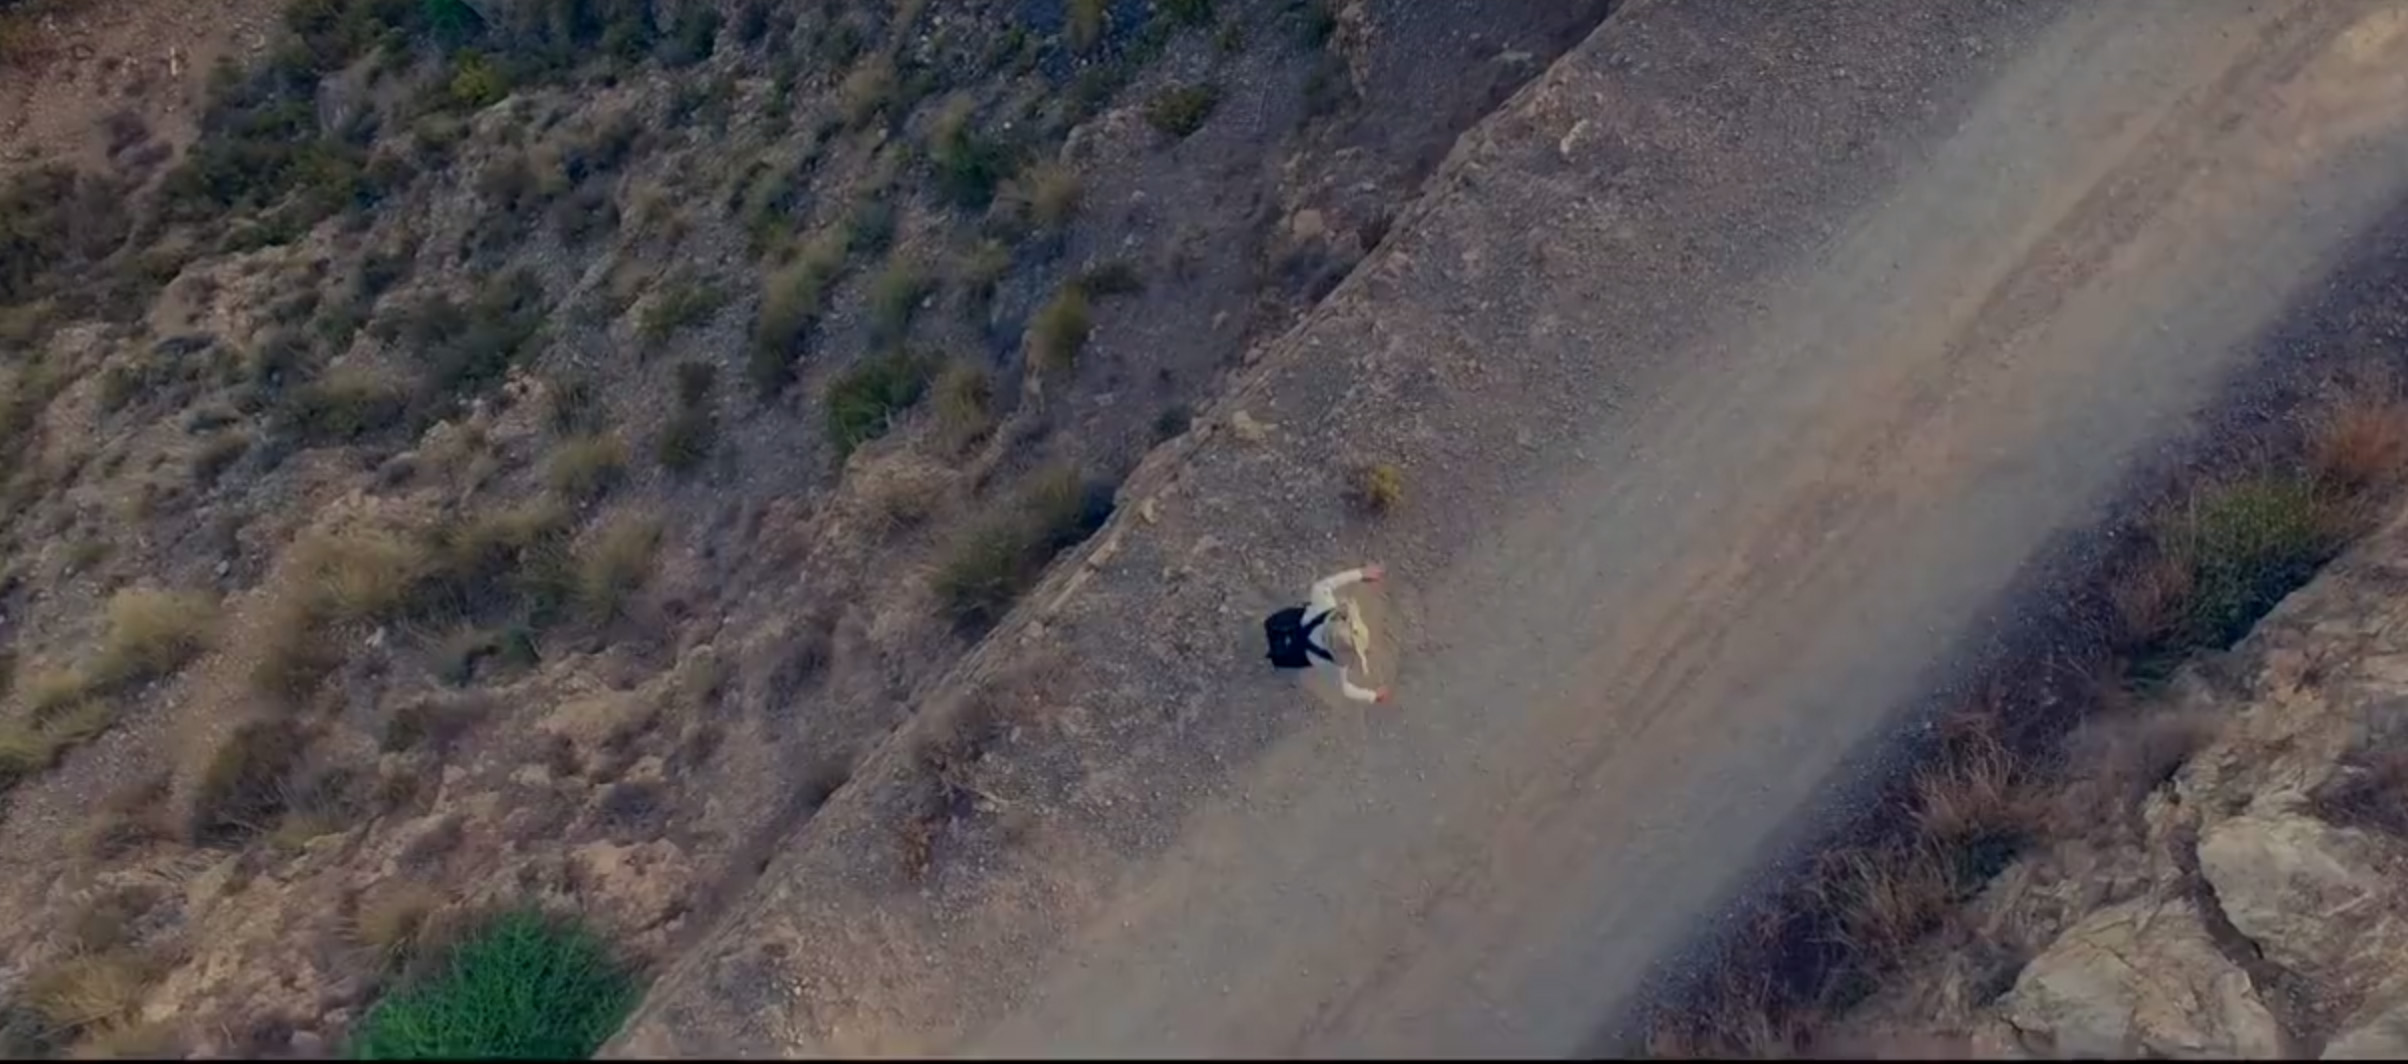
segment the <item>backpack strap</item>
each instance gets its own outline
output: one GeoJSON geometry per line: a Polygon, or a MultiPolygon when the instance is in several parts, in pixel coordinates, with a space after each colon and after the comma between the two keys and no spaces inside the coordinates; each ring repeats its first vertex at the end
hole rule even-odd
{"type": "Polygon", "coordinates": [[[1311,617],[1300,627],[1300,636],[1306,653],[1311,656],[1316,656],[1329,663],[1336,664],[1337,660],[1332,653],[1313,641],[1312,633],[1321,627],[1334,611],[1325,611],[1311,617]]]}

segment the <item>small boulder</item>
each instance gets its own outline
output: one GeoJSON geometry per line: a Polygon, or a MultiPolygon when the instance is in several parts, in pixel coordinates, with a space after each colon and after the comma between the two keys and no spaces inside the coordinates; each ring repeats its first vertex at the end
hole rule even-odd
{"type": "Polygon", "coordinates": [[[2246,974],[2216,949],[2196,908],[2188,900],[2143,898],[2098,911],[2073,926],[2020,974],[2004,1005],[2007,1020],[2039,1050],[2061,1058],[2129,1057],[2145,1052],[2162,1057],[2270,1057],[2280,1053],[2280,1029],[2246,974]]]}
{"type": "Polygon", "coordinates": [[[2338,975],[2365,942],[2391,921],[2384,904],[2387,884],[2365,853],[2357,833],[2307,816],[2250,814],[2218,821],[2202,829],[2197,849],[2200,869],[2234,927],[2259,946],[2268,960],[2313,979],[2338,975]]]}

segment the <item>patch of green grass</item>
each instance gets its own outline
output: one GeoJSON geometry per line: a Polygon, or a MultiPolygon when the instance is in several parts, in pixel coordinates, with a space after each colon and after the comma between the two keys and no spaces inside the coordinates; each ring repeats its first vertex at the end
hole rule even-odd
{"type": "Polygon", "coordinates": [[[1086,289],[1074,283],[1065,286],[1037,312],[1030,325],[1026,342],[1031,359],[1039,369],[1050,372],[1067,371],[1075,365],[1091,334],[1093,327],[1092,309],[1086,289]]]}
{"type": "Polygon", "coordinates": [[[972,108],[967,96],[949,101],[932,126],[929,149],[939,192],[958,206],[973,209],[983,208],[994,198],[997,187],[1014,166],[1013,153],[1004,142],[983,136],[971,128],[972,108]]]}
{"type": "Polygon", "coordinates": [[[590,932],[530,910],[505,912],[461,942],[440,974],[381,999],[363,1018],[352,1049],[362,1059],[585,1059],[613,1033],[637,1000],[634,981],[590,932]]]}
{"type": "Polygon", "coordinates": [[[510,87],[508,77],[500,67],[474,51],[464,51],[454,60],[453,72],[446,89],[448,101],[452,106],[465,110],[479,110],[498,102],[509,94],[510,87]]]}
{"type": "Polygon", "coordinates": [[[918,402],[926,390],[931,370],[925,360],[900,351],[868,358],[838,376],[830,386],[826,402],[827,430],[840,458],[850,455],[858,446],[885,434],[895,418],[918,402]]]}
{"type": "Polygon", "coordinates": [[[1217,86],[1208,83],[1167,88],[1158,92],[1146,103],[1145,118],[1156,130],[1176,138],[1185,138],[1201,128],[1220,103],[1221,93],[1217,86]]]}
{"type": "Polygon", "coordinates": [[[2229,646],[2284,597],[2301,586],[2338,552],[2351,533],[2344,500],[2325,492],[2306,476],[2264,473],[2207,488],[2160,516],[2153,531],[2159,548],[2188,591],[2178,597],[2182,606],[2153,656],[2178,656],[2229,646]]]}

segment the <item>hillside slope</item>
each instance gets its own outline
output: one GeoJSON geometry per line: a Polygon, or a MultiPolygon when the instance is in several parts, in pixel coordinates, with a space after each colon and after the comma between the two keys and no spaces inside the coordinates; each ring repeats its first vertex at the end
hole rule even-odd
{"type": "Polygon", "coordinates": [[[2249,340],[2400,195],[2408,156],[2397,10],[2381,4],[1918,5],[1872,10],[1643,4],[1627,7],[1473,135],[1390,241],[1190,434],[1147,459],[1100,537],[932,696],[912,734],[874,759],[769,868],[753,899],[662,983],[617,1048],[624,1053],[889,1051],[1564,1052],[1580,1043],[1769,848],[1844,756],[1894,722],[2054,535],[2090,523],[2131,470],[2183,431],[2250,351],[2249,340]],[[1332,714],[1258,666],[1253,623],[1321,572],[1375,556],[1391,564],[1408,651],[1394,708],[1332,714]],[[1376,521],[1348,509],[1345,476],[1364,461],[1398,467],[1410,501],[1376,521]],[[888,845],[929,868],[914,881],[877,854],[888,845]]]}

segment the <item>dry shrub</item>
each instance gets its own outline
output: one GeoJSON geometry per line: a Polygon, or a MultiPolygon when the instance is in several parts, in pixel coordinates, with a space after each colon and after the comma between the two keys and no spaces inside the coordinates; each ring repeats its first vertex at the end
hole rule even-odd
{"type": "Polygon", "coordinates": [[[186,835],[196,841],[237,837],[267,829],[289,803],[288,780],[306,749],[307,737],[298,723],[280,718],[243,722],[231,731],[206,763],[195,787],[187,817],[186,835]]]}
{"type": "Polygon", "coordinates": [[[407,881],[385,885],[359,903],[346,931],[353,942],[371,953],[380,967],[389,970],[405,966],[434,951],[427,948],[441,938],[442,921],[438,917],[444,903],[444,894],[425,884],[407,881]]]}
{"type": "Polygon", "coordinates": [[[217,603],[206,594],[148,589],[126,589],[115,594],[106,605],[107,633],[87,673],[95,686],[107,688],[136,683],[170,673],[206,647],[217,616],[217,603]]]}
{"type": "Polygon", "coordinates": [[[959,451],[985,437],[993,428],[993,383],[991,375],[982,367],[968,363],[956,363],[947,367],[936,379],[934,402],[940,436],[948,448],[959,451]]]}
{"type": "Polygon", "coordinates": [[[331,620],[356,621],[378,617],[394,611],[406,600],[411,584],[428,564],[423,550],[398,534],[382,529],[362,529],[340,537],[317,537],[302,545],[301,575],[311,599],[324,605],[331,620]]]}
{"type": "Polygon", "coordinates": [[[1348,496],[1359,509],[1368,514],[1381,515],[1388,513],[1402,503],[1404,496],[1403,474],[1394,464],[1370,463],[1357,466],[1350,475],[1348,496]]]}
{"type": "Polygon", "coordinates": [[[19,685],[24,694],[28,710],[38,720],[46,717],[83,700],[93,685],[80,669],[44,667],[31,671],[19,685]]]}
{"type": "Polygon", "coordinates": [[[1057,162],[1047,161],[1031,165],[1015,179],[1006,196],[1011,205],[1025,216],[1030,223],[1044,231],[1055,232],[1066,226],[1077,215],[1083,191],[1081,180],[1074,170],[1057,162]]]}
{"type": "Polygon", "coordinates": [[[1856,969],[1867,974],[1891,969],[1921,935],[1933,926],[1957,896],[1959,890],[1951,859],[1930,844],[1914,843],[1831,851],[1820,856],[1810,891],[1830,918],[1835,941],[1853,954],[1856,969]]]}
{"type": "Polygon", "coordinates": [[[112,792],[69,839],[71,851],[84,860],[111,861],[144,845],[174,837],[176,827],[167,809],[172,779],[164,771],[112,792]]]}
{"type": "Polygon", "coordinates": [[[2112,812],[2134,813],[2150,793],[2170,780],[2185,762],[2216,733],[2217,721],[2201,712],[2162,707],[2143,712],[2098,714],[2066,739],[2068,776],[2084,784],[2064,791],[2054,827],[2066,834],[2080,836],[2107,824],[2106,816],[2112,812]]]}
{"type": "Polygon", "coordinates": [[[650,579],[663,528],[657,517],[643,513],[618,514],[590,533],[577,555],[576,598],[581,607],[599,623],[619,617],[628,599],[650,579]]]}
{"type": "Polygon", "coordinates": [[[2355,493],[2394,484],[2408,464],[2408,403],[2380,394],[2355,394],[2317,415],[2308,430],[2307,461],[2310,474],[2319,482],[2344,492],[2355,493]]]}
{"type": "Polygon", "coordinates": [[[547,462],[546,475],[548,485],[565,498],[580,503],[588,502],[605,493],[623,478],[629,461],[627,445],[619,438],[607,432],[566,439],[557,445],[547,462]]]}
{"type": "Polygon", "coordinates": [[[133,1019],[156,973],[148,959],[130,949],[116,949],[103,952],[71,954],[38,969],[27,978],[23,993],[29,1006],[57,1040],[68,1040],[133,1019]]]}
{"type": "Polygon", "coordinates": [[[1028,329],[1026,343],[1031,361],[1040,369],[1050,372],[1065,372],[1074,367],[1093,330],[1093,315],[1088,294],[1075,283],[1065,286],[1035,314],[1028,329]]]}
{"type": "Polygon", "coordinates": [[[183,1033],[173,1021],[150,1022],[138,1020],[103,1024],[87,1032],[74,1048],[74,1058],[81,1059],[122,1060],[150,1060],[181,1059],[185,1054],[183,1033]]]}
{"type": "Polygon", "coordinates": [[[1979,847],[2015,846],[2035,828],[2035,806],[2012,754],[1994,739],[1986,737],[1968,742],[1944,762],[1917,775],[1914,788],[1917,825],[1926,841],[1938,844],[1979,847]]]}

